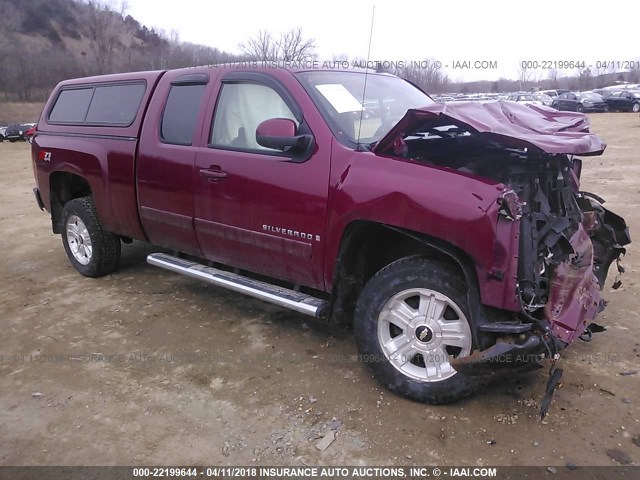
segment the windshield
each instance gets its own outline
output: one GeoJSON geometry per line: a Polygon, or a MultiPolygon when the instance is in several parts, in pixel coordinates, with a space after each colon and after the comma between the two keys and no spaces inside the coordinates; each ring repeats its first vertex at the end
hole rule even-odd
{"type": "Polygon", "coordinates": [[[342,143],[354,147],[359,143],[371,144],[381,140],[405,114],[408,109],[423,107],[434,103],[430,97],[406,81],[392,75],[358,72],[311,71],[295,74],[309,94],[336,136],[342,143]],[[366,76],[366,93],[364,90],[366,76]]]}

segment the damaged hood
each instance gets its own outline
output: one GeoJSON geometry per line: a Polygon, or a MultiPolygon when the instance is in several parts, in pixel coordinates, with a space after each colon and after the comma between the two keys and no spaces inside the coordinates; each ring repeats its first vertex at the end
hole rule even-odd
{"type": "Polygon", "coordinates": [[[425,132],[434,127],[453,125],[460,127],[470,132],[487,136],[505,146],[519,148],[534,148],[550,154],[600,155],[607,146],[597,135],[589,133],[589,118],[582,113],[558,111],[544,106],[519,104],[515,102],[501,101],[493,102],[462,102],[442,104],[433,104],[422,108],[408,110],[404,117],[373,148],[374,153],[386,154],[392,152],[394,145],[408,135],[419,132],[425,132]]]}

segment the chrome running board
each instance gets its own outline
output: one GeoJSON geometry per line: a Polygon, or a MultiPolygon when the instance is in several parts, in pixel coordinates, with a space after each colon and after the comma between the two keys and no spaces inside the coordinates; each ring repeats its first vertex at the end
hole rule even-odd
{"type": "Polygon", "coordinates": [[[233,273],[211,267],[163,253],[155,253],[147,256],[147,262],[152,265],[218,286],[304,314],[318,318],[323,318],[327,316],[329,309],[329,302],[297,291],[281,287],[233,273]]]}

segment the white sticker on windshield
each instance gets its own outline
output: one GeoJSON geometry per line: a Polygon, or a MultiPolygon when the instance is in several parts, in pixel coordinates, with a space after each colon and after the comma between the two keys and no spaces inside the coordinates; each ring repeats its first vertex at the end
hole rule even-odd
{"type": "Polygon", "coordinates": [[[322,94],[338,113],[363,111],[363,107],[359,101],[341,84],[325,84],[323,85],[316,85],[316,89],[322,94]]]}

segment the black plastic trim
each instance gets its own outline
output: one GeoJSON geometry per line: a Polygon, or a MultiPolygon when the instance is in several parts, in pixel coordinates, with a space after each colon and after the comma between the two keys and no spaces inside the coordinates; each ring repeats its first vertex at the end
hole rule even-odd
{"type": "Polygon", "coordinates": [[[35,196],[37,204],[41,211],[44,211],[45,209],[44,203],[43,202],[38,188],[37,187],[32,189],[35,196]]]}
{"type": "Polygon", "coordinates": [[[200,73],[201,74],[188,74],[182,75],[171,81],[171,86],[178,85],[182,86],[189,85],[205,85],[209,83],[210,79],[209,75],[200,73]]]}

